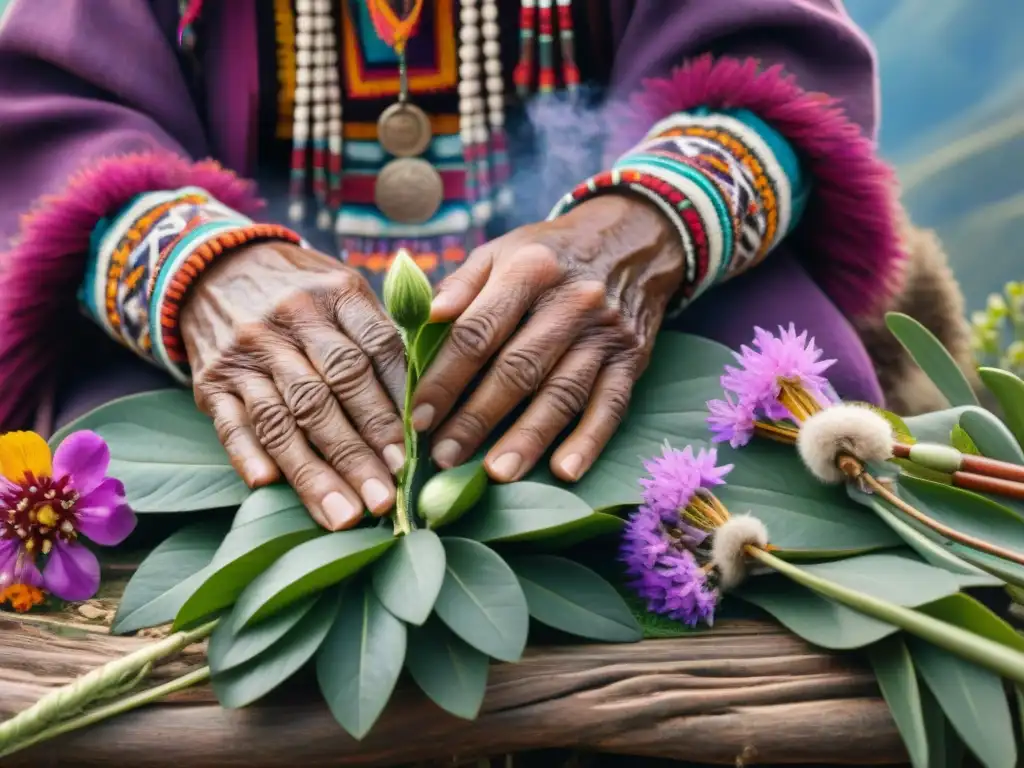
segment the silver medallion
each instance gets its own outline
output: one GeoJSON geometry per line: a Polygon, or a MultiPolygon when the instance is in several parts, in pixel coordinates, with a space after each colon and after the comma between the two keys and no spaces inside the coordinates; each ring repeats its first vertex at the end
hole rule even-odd
{"type": "Polygon", "coordinates": [[[433,166],[423,159],[406,157],[392,160],[378,174],[375,186],[375,204],[392,221],[405,224],[420,224],[430,219],[437,211],[443,201],[444,190],[441,176],[433,166]]]}
{"type": "Polygon", "coordinates": [[[378,139],[384,150],[397,157],[414,157],[422,154],[429,146],[432,136],[432,130],[429,118],[422,109],[406,101],[401,101],[388,107],[380,116],[377,123],[378,139]]]}

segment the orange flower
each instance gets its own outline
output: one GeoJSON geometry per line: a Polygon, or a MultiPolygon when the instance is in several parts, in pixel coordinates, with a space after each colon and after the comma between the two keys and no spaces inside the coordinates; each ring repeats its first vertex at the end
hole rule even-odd
{"type": "Polygon", "coordinates": [[[23,613],[42,603],[44,599],[44,594],[39,588],[24,584],[13,584],[0,593],[0,606],[9,602],[13,610],[19,613],[23,613]]]}

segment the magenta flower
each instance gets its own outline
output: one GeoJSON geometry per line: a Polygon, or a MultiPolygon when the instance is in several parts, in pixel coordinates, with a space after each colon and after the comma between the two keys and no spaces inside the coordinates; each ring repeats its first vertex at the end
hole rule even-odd
{"type": "Polygon", "coordinates": [[[739,448],[745,446],[754,434],[756,408],[750,403],[734,402],[730,394],[726,393],[724,400],[712,400],[707,402],[709,414],[705,421],[712,432],[712,442],[717,443],[727,442],[732,448],[739,448]]]}
{"type": "Polygon", "coordinates": [[[778,402],[782,380],[793,382],[824,404],[830,402],[831,387],[823,374],[836,360],[820,360],[824,352],[817,347],[813,338],[808,340],[806,330],[798,335],[792,323],[788,329],[780,326],[778,337],[760,328],[755,328],[754,348],[743,345],[740,352],[734,354],[741,367],[726,366],[726,372],[721,379],[722,386],[737,396],[740,404],[763,411],[767,418],[774,420],[789,418],[791,414],[778,402]]]}
{"type": "Polygon", "coordinates": [[[625,529],[620,558],[625,564],[630,586],[645,603],[648,610],[694,627],[701,621],[712,623],[719,593],[708,584],[707,575],[698,563],[688,544],[674,534],[656,511],[648,507],[640,507],[630,518],[625,529]]]}
{"type": "Polygon", "coordinates": [[[643,465],[650,476],[639,481],[643,489],[643,503],[660,514],[675,516],[687,505],[698,488],[708,489],[723,484],[724,476],[732,469],[732,465],[716,466],[717,454],[716,449],[701,449],[695,453],[690,445],[681,450],[673,449],[666,442],[661,455],[645,461],[643,465]]]}
{"type": "Polygon", "coordinates": [[[84,536],[97,544],[108,546],[119,544],[132,532],[136,523],[135,515],[125,501],[124,488],[120,481],[106,476],[110,460],[109,450],[103,439],[93,432],[81,431],[68,435],[53,456],[43,438],[32,432],[16,432],[0,436],[0,592],[17,585],[40,587],[62,599],[76,601],[92,598],[100,585],[100,569],[97,558],[79,539],[84,536]]]}

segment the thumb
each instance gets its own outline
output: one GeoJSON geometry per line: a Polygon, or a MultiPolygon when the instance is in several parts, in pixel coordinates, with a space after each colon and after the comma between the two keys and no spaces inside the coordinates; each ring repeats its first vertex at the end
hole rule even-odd
{"type": "Polygon", "coordinates": [[[485,247],[474,250],[463,264],[453,273],[441,282],[431,306],[430,322],[449,322],[460,316],[468,307],[484,287],[490,275],[493,261],[490,249],[485,247]]]}

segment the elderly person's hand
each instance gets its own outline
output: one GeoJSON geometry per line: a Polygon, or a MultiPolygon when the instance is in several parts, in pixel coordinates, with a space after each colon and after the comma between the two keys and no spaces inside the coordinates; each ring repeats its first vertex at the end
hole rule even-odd
{"type": "Polygon", "coordinates": [[[327,256],[280,241],[250,245],[216,261],[198,283],[183,310],[181,328],[194,378],[194,392],[199,407],[211,417],[234,466],[252,488],[274,482],[283,474],[319,523],[332,530],[356,525],[366,508],[380,515],[393,506],[395,489],[391,473],[404,463],[403,430],[396,403],[401,401],[405,378],[404,348],[397,331],[362,275],[327,256]]]}
{"type": "Polygon", "coordinates": [[[490,475],[500,482],[514,481],[529,471],[576,416],[582,419],[551,457],[551,469],[560,479],[576,481],[589,469],[622,421],[635,382],[644,371],[668,302],[681,285],[684,269],[682,246],[667,217],[647,202],[624,196],[610,195],[591,199],[558,219],[521,228],[475,250],[464,265],[441,284],[431,309],[433,321],[454,320],[450,335],[418,386],[413,415],[417,430],[433,429],[432,456],[439,467],[452,467],[471,457],[497,425],[527,398],[529,406],[488,453],[485,464],[490,475]],[[460,408],[451,414],[459,397],[482,371],[483,378],[460,408]]]}

